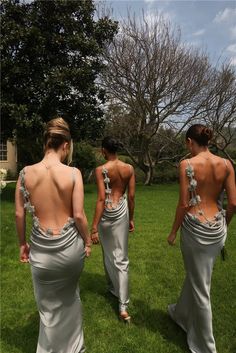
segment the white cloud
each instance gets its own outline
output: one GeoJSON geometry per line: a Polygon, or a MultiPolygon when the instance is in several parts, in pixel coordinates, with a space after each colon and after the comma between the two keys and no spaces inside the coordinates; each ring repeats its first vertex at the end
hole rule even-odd
{"type": "Polygon", "coordinates": [[[228,51],[234,53],[236,53],[236,44],[232,44],[230,45],[225,49],[228,51]]]}
{"type": "Polygon", "coordinates": [[[193,33],[193,36],[200,36],[204,34],[205,33],[205,29],[201,29],[193,33]]]}
{"type": "Polygon", "coordinates": [[[236,55],[234,58],[233,56],[230,60],[230,64],[233,66],[236,66],[236,55]]]}
{"type": "Polygon", "coordinates": [[[230,28],[231,37],[234,38],[236,38],[236,26],[234,26],[230,28]]]}
{"type": "Polygon", "coordinates": [[[160,15],[164,20],[165,21],[170,22],[174,22],[173,21],[175,17],[175,14],[173,12],[161,11],[160,13],[156,13],[151,11],[147,11],[144,13],[144,17],[148,24],[151,25],[152,25],[160,21],[160,15]]]}
{"type": "Polygon", "coordinates": [[[224,10],[219,12],[215,17],[213,21],[217,23],[227,22],[229,21],[236,20],[236,8],[225,8],[224,10]]]}

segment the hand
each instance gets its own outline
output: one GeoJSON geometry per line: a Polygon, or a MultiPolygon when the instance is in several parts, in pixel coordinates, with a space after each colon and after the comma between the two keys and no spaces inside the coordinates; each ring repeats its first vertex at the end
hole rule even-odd
{"type": "Polygon", "coordinates": [[[133,232],[135,228],[134,223],[134,221],[129,221],[129,232],[133,232]]]}
{"type": "Polygon", "coordinates": [[[167,240],[169,244],[169,245],[173,246],[175,244],[176,240],[176,235],[178,234],[174,233],[170,233],[167,239],[167,240]]]}
{"type": "Polygon", "coordinates": [[[92,233],[91,233],[90,237],[91,235],[91,239],[93,243],[94,244],[99,244],[99,235],[97,231],[92,233]]]}
{"type": "Polygon", "coordinates": [[[20,262],[24,263],[28,263],[29,261],[29,255],[30,247],[28,243],[24,243],[26,244],[20,245],[20,262]]]}
{"type": "Polygon", "coordinates": [[[85,253],[86,257],[89,257],[91,254],[91,246],[85,246],[85,253]]]}

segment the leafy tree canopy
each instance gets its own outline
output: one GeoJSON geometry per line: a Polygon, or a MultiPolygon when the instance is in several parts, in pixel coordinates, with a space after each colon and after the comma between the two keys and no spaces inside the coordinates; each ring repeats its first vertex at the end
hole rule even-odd
{"type": "Polygon", "coordinates": [[[96,85],[96,80],[103,67],[101,56],[102,52],[112,39],[117,30],[117,23],[106,16],[95,20],[95,6],[92,0],[54,0],[48,1],[38,0],[28,3],[17,0],[3,0],[1,4],[2,20],[2,30],[1,34],[2,48],[2,129],[5,137],[10,138],[16,133],[18,139],[27,138],[33,138],[40,135],[43,123],[57,115],[63,116],[69,123],[72,128],[72,134],[78,138],[95,138],[103,126],[104,122],[102,118],[103,113],[99,106],[105,99],[104,91],[96,85]]]}

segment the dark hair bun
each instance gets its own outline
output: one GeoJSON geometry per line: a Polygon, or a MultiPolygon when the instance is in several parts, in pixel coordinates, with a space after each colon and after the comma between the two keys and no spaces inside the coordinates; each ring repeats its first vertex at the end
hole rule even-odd
{"type": "Polygon", "coordinates": [[[112,137],[108,136],[104,138],[102,142],[102,147],[106,149],[108,152],[112,153],[116,153],[118,149],[122,147],[123,145],[119,141],[112,137]]]}
{"type": "Polygon", "coordinates": [[[207,139],[207,141],[211,140],[213,135],[212,130],[206,127],[204,127],[201,132],[201,136],[206,139],[207,139]]]}
{"type": "Polygon", "coordinates": [[[212,138],[213,137],[213,133],[211,129],[201,124],[193,124],[188,130],[186,134],[186,139],[190,138],[191,139],[195,140],[200,146],[207,146],[209,142],[212,138]]]}

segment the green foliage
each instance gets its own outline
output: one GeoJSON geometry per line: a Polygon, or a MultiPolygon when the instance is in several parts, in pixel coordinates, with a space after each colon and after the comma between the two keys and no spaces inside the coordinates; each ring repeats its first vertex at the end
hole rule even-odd
{"type": "Polygon", "coordinates": [[[78,168],[79,168],[82,174],[84,180],[87,180],[90,175],[92,171],[96,166],[96,158],[94,150],[92,146],[87,143],[83,142],[81,143],[75,143],[74,145],[73,160],[73,165],[78,168]]]}
{"type": "Polygon", "coordinates": [[[161,163],[163,164],[158,164],[155,169],[155,171],[153,179],[153,183],[156,184],[161,184],[166,183],[177,182],[178,178],[178,169],[172,165],[171,165],[167,163],[161,163]]]}
{"type": "MultiPolygon", "coordinates": [[[[167,305],[176,301],[179,294],[184,276],[184,268],[178,240],[176,246],[169,247],[166,240],[174,216],[175,208],[178,198],[178,189],[176,185],[162,185],[146,187],[137,185],[136,198],[135,220],[136,230],[129,238],[130,280],[130,312],[133,320],[131,326],[127,327],[118,320],[118,301],[107,293],[102,260],[101,246],[93,246],[91,258],[87,259],[80,281],[81,298],[83,306],[83,322],[87,351],[93,353],[188,353],[185,333],[176,325],[172,322],[167,313],[167,305]]],[[[39,318],[34,298],[29,265],[20,263],[18,259],[18,249],[13,222],[14,214],[14,184],[10,184],[3,190],[2,199],[2,225],[1,280],[1,352],[6,353],[35,353],[38,335],[39,318]]],[[[235,334],[235,325],[236,309],[234,296],[236,291],[236,237],[236,217],[230,225],[226,245],[229,257],[224,263],[218,258],[214,267],[211,292],[214,332],[218,353],[234,353],[236,345],[235,334]]],[[[94,185],[85,185],[85,209],[90,225],[92,220],[96,197],[96,189],[94,185]]],[[[27,235],[30,235],[30,218],[27,222],[27,235]]]]}
{"type": "Polygon", "coordinates": [[[83,138],[87,137],[94,138],[99,134],[104,124],[103,113],[99,106],[105,99],[105,92],[94,83],[104,66],[101,57],[102,52],[112,39],[117,29],[117,23],[106,17],[94,20],[95,6],[93,0],[82,0],[78,1],[70,0],[36,0],[28,3],[17,0],[2,0],[1,5],[1,23],[2,69],[4,73],[2,77],[2,130],[7,138],[17,133],[18,145],[25,139],[29,141],[26,147],[32,146],[32,141],[41,134],[44,122],[57,115],[63,116],[71,125],[73,136],[83,138]]]}

